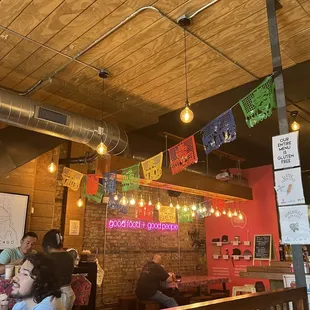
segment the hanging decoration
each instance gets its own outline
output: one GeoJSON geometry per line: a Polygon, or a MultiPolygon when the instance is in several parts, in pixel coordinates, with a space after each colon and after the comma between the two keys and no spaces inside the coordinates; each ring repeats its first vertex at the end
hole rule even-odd
{"type": "Polygon", "coordinates": [[[168,148],[170,158],[170,162],[171,170],[173,175],[178,173],[185,169],[187,167],[197,162],[198,160],[196,146],[194,137],[193,135],[189,137],[188,137],[178,144],[169,149],[168,148]]]}
{"type": "Polygon", "coordinates": [[[111,172],[103,174],[102,181],[103,188],[103,192],[106,196],[108,194],[112,194],[116,193],[116,172],[111,172]]]}
{"type": "Polygon", "coordinates": [[[138,189],[139,187],[140,176],[139,172],[139,168],[140,164],[135,164],[137,165],[133,165],[127,168],[122,169],[122,191],[125,192],[138,189]]]}
{"type": "Polygon", "coordinates": [[[153,221],[154,219],[154,207],[153,205],[149,206],[150,205],[144,205],[146,206],[142,207],[137,206],[136,209],[136,218],[141,219],[139,220],[149,221],[153,221]]]}
{"type": "Polygon", "coordinates": [[[142,168],[144,176],[145,179],[152,180],[159,180],[162,175],[162,168],[163,154],[161,151],[160,153],[142,162],[141,163],[142,168]]]}
{"type": "Polygon", "coordinates": [[[274,84],[271,76],[265,79],[260,85],[253,90],[246,96],[238,102],[242,108],[248,127],[251,128],[255,126],[258,123],[266,119],[272,115],[272,109],[276,107],[274,89],[274,84]]]}
{"type": "Polygon", "coordinates": [[[184,208],[178,211],[178,222],[181,223],[188,223],[193,221],[192,211],[188,208],[187,207],[184,211],[184,208]]]}
{"type": "Polygon", "coordinates": [[[107,207],[109,210],[119,212],[117,213],[127,214],[128,210],[128,206],[126,205],[122,205],[119,200],[117,201],[114,199],[113,195],[111,195],[108,202],[107,207]]]}
{"type": "Polygon", "coordinates": [[[159,210],[159,221],[163,223],[176,223],[176,213],[175,208],[171,208],[170,206],[162,206],[159,210]]]}
{"type": "Polygon", "coordinates": [[[88,174],[86,177],[86,194],[91,195],[92,195],[96,194],[98,190],[99,180],[99,176],[94,174],[88,174]]]}
{"type": "Polygon", "coordinates": [[[99,204],[100,203],[102,202],[103,194],[103,188],[102,184],[98,184],[98,188],[96,193],[94,194],[87,194],[86,191],[86,183],[84,180],[82,183],[82,192],[84,197],[88,199],[88,200],[99,204]]]}
{"type": "Polygon", "coordinates": [[[231,142],[236,139],[236,127],[234,117],[231,109],[225,112],[209,123],[201,129],[202,135],[202,140],[204,147],[205,152],[207,155],[214,150],[218,149],[222,144],[231,142]]]}
{"type": "Polygon", "coordinates": [[[62,175],[62,182],[63,186],[66,186],[71,189],[75,191],[77,191],[79,188],[81,180],[83,176],[83,174],[77,171],[71,169],[67,167],[64,167],[62,175]]]}

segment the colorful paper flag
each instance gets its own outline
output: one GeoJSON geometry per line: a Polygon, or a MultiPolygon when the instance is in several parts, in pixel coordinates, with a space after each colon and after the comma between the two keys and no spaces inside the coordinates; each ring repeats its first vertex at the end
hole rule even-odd
{"type": "Polygon", "coordinates": [[[208,155],[212,151],[217,149],[224,143],[228,143],[234,141],[236,138],[236,127],[234,117],[231,109],[223,113],[219,116],[213,120],[201,129],[202,135],[202,140],[204,147],[205,153],[208,155]]]}
{"type": "Polygon", "coordinates": [[[64,167],[62,175],[62,182],[63,186],[66,186],[71,189],[75,191],[77,191],[79,188],[81,180],[83,176],[83,174],[79,172],[74,170],[67,167],[64,167]]]}
{"type": "Polygon", "coordinates": [[[159,221],[163,223],[176,223],[176,210],[174,207],[166,206],[161,206],[161,207],[159,211],[159,221]]]}
{"type": "Polygon", "coordinates": [[[139,172],[139,168],[140,164],[136,164],[127,168],[122,169],[122,191],[125,192],[132,190],[135,190],[139,188],[140,176],[139,172]]]}
{"type": "Polygon", "coordinates": [[[82,192],[83,196],[89,200],[99,204],[100,203],[102,202],[103,194],[103,186],[100,184],[98,184],[98,188],[96,193],[94,194],[87,194],[86,191],[86,182],[84,178],[84,181],[82,183],[82,192]]]}
{"type": "Polygon", "coordinates": [[[182,209],[179,210],[178,215],[178,222],[181,223],[188,223],[193,221],[192,213],[190,209],[189,208],[185,211],[182,209]]]}
{"type": "Polygon", "coordinates": [[[272,77],[268,77],[258,86],[246,96],[238,102],[242,108],[245,118],[246,118],[246,122],[249,128],[254,127],[258,123],[266,119],[272,115],[272,109],[276,107],[274,89],[274,85],[272,77]]]}
{"type": "Polygon", "coordinates": [[[136,217],[141,220],[148,221],[153,221],[154,219],[154,206],[152,206],[146,205],[142,207],[138,206],[136,208],[136,217]]]}
{"type": "Polygon", "coordinates": [[[141,163],[144,176],[145,179],[152,180],[158,180],[162,175],[162,168],[163,154],[162,152],[142,162],[141,163]]]}
{"type": "Polygon", "coordinates": [[[104,173],[103,176],[102,180],[103,190],[104,194],[111,194],[116,193],[116,173],[114,172],[104,173]]]}
{"type": "Polygon", "coordinates": [[[88,174],[86,177],[86,194],[91,195],[96,194],[98,189],[99,181],[99,176],[94,174],[88,174]]]}
{"type": "Polygon", "coordinates": [[[169,149],[170,162],[171,170],[173,175],[178,173],[185,169],[187,167],[197,162],[198,160],[196,146],[194,137],[193,135],[185,139],[178,144],[169,149]]]}

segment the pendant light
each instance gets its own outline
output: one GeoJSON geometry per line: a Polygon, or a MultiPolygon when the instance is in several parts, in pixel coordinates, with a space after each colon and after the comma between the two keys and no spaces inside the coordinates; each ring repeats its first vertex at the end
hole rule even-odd
{"type": "Polygon", "coordinates": [[[57,167],[55,163],[54,162],[54,149],[52,152],[52,158],[50,163],[47,168],[50,173],[55,173],[57,169],[57,167]]]}
{"type": "MultiPolygon", "coordinates": [[[[107,147],[104,142],[103,139],[104,132],[103,131],[104,124],[103,117],[104,111],[103,113],[104,108],[103,103],[104,103],[104,99],[102,97],[101,112],[101,139],[99,144],[97,145],[96,150],[99,155],[105,155],[107,152],[107,147]]],[[[106,69],[102,69],[99,73],[99,77],[103,78],[102,91],[103,92],[102,96],[104,96],[104,79],[108,78],[109,74],[109,73],[106,69]]]]}
{"type": "Polygon", "coordinates": [[[187,61],[187,57],[186,50],[187,52],[186,39],[186,32],[184,28],[184,59],[185,85],[186,97],[185,104],[185,108],[181,111],[180,116],[181,121],[185,123],[189,123],[193,120],[194,116],[194,114],[190,108],[188,97],[188,84],[187,61]]]}
{"type": "Polygon", "coordinates": [[[291,111],[290,114],[293,119],[293,121],[291,125],[291,129],[294,131],[298,131],[300,129],[300,125],[296,120],[296,119],[298,115],[298,111],[291,111]]]}

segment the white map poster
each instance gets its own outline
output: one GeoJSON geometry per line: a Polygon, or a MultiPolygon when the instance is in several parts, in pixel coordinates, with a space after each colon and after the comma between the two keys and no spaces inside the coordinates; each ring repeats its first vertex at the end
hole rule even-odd
{"type": "Polygon", "coordinates": [[[275,170],[279,169],[297,167],[295,166],[300,166],[300,162],[298,148],[298,131],[291,133],[272,137],[273,155],[274,168],[275,170]]]}
{"type": "Polygon", "coordinates": [[[301,175],[301,171],[300,167],[296,168],[288,169],[285,170],[275,171],[275,188],[277,195],[277,201],[279,206],[298,204],[302,204],[306,202],[305,201],[303,190],[301,175]]]}
{"type": "Polygon", "coordinates": [[[24,234],[28,202],[28,196],[15,194],[0,193],[0,249],[12,248],[20,246],[20,241],[24,234]]]}
{"type": "Polygon", "coordinates": [[[281,234],[282,238],[281,239],[283,243],[288,244],[310,244],[310,235],[308,215],[308,205],[300,205],[298,206],[294,206],[280,207],[279,210],[280,220],[281,234]]]}

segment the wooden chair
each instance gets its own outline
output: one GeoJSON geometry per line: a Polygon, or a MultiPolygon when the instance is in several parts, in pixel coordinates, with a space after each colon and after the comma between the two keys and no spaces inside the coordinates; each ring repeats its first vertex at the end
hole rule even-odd
{"type": "Polygon", "coordinates": [[[237,296],[239,292],[240,293],[256,293],[256,289],[254,285],[247,285],[243,286],[234,286],[232,289],[232,296],[237,296]]]}
{"type": "Polygon", "coordinates": [[[137,297],[134,295],[126,295],[128,296],[123,296],[119,297],[118,301],[119,305],[119,309],[122,310],[135,310],[137,307],[137,297]]]}
{"type": "Polygon", "coordinates": [[[135,310],[160,310],[160,304],[154,301],[148,301],[138,300],[137,303],[137,309],[135,310]]]}

